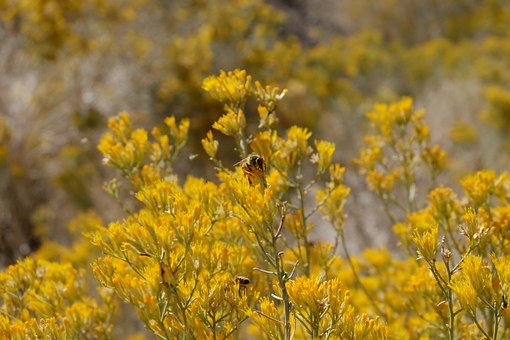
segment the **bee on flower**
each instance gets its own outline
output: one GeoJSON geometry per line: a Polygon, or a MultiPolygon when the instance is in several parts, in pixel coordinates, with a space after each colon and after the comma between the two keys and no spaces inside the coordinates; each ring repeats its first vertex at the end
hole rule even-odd
{"type": "Polygon", "coordinates": [[[251,282],[249,278],[240,275],[236,275],[234,279],[229,282],[225,287],[225,292],[228,293],[228,292],[233,293],[235,292],[235,289],[237,289],[237,293],[239,297],[241,297],[246,296],[247,292],[248,286],[251,282]]]}
{"type": "Polygon", "coordinates": [[[250,283],[250,280],[246,277],[238,275],[235,277],[235,281],[238,286],[239,284],[239,288],[238,292],[241,297],[243,293],[245,296],[247,291],[247,287],[250,283]]]}
{"type": "Polygon", "coordinates": [[[254,186],[260,183],[264,188],[268,187],[267,183],[265,178],[266,166],[264,158],[256,154],[252,154],[247,157],[234,165],[239,166],[240,165],[243,171],[245,177],[247,178],[250,185],[254,186]]]}

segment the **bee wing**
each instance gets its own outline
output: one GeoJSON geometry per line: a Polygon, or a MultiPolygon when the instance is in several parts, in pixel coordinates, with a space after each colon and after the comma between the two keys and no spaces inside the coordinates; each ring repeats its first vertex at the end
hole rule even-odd
{"type": "Polygon", "coordinates": [[[233,165],[236,166],[242,165],[248,163],[250,159],[253,155],[252,154],[248,156],[238,162],[233,165]]]}

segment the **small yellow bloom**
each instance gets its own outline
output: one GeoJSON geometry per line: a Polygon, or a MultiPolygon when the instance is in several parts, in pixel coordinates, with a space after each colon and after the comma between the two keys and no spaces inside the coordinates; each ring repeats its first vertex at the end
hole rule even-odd
{"type": "Polygon", "coordinates": [[[423,258],[427,263],[431,263],[436,261],[436,257],[438,250],[438,225],[433,225],[428,228],[425,232],[421,233],[419,231],[415,231],[411,237],[415,244],[417,248],[418,258],[423,258]]]}
{"type": "Polygon", "coordinates": [[[493,170],[487,170],[485,171],[480,171],[463,179],[461,182],[467,197],[468,197],[473,205],[477,207],[482,206],[487,203],[489,199],[495,192],[495,185],[496,175],[493,170]]]}
{"type": "Polygon", "coordinates": [[[245,128],[246,122],[244,114],[242,110],[240,110],[236,113],[233,111],[229,110],[226,114],[221,117],[213,124],[213,128],[219,131],[228,136],[235,137],[239,135],[241,131],[245,128]]]}
{"type": "Polygon", "coordinates": [[[317,151],[317,153],[312,156],[312,162],[317,164],[317,173],[320,174],[324,173],[330,166],[335,149],[335,144],[327,141],[317,141],[316,139],[315,144],[317,151]]]}
{"type": "Polygon", "coordinates": [[[177,126],[175,116],[165,118],[164,122],[168,126],[170,130],[170,134],[175,140],[175,144],[179,147],[187,142],[188,134],[190,124],[190,120],[187,118],[181,120],[177,126]]]}
{"type": "Polygon", "coordinates": [[[499,279],[501,281],[501,285],[502,287],[506,287],[506,292],[503,293],[508,294],[510,291],[510,258],[509,256],[505,256],[497,258],[494,254],[491,257],[499,279]]]}
{"type": "Polygon", "coordinates": [[[440,172],[444,170],[447,166],[447,156],[445,152],[441,148],[439,145],[433,145],[435,146],[425,148],[422,152],[421,156],[425,164],[429,166],[434,172],[440,172]]]}
{"type": "Polygon", "coordinates": [[[209,130],[207,134],[207,137],[201,140],[204,149],[209,157],[213,159],[215,158],[218,150],[219,143],[218,141],[214,139],[213,134],[211,130],[209,130]]]}
{"type": "Polygon", "coordinates": [[[225,73],[224,70],[220,72],[219,76],[210,76],[203,80],[202,88],[209,93],[212,97],[221,102],[225,102],[233,108],[237,107],[246,101],[248,95],[252,88],[251,80],[251,76],[247,75],[245,70],[239,70],[237,69],[232,72],[225,73]]]}
{"type": "Polygon", "coordinates": [[[427,197],[430,203],[429,209],[431,214],[437,221],[448,220],[452,215],[457,214],[461,211],[461,205],[458,198],[456,194],[452,189],[445,187],[441,185],[437,188],[433,190],[429,193],[427,197]]]}
{"type": "Polygon", "coordinates": [[[465,258],[462,264],[462,276],[469,280],[471,285],[478,295],[482,296],[488,293],[492,290],[492,274],[490,269],[483,259],[482,257],[470,255],[465,258]]]}
{"type": "Polygon", "coordinates": [[[272,161],[272,156],[275,151],[275,147],[278,143],[278,137],[276,131],[271,131],[267,130],[258,133],[255,135],[250,145],[250,146],[254,152],[264,158],[267,162],[272,161]]]}
{"type": "Polygon", "coordinates": [[[470,283],[465,279],[456,279],[452,281],[450,287],[456,294],[462,307],[466,310],[473,315],[476,313],[478,303],[477,296],[478,295],[476,291],[470,283]]]}

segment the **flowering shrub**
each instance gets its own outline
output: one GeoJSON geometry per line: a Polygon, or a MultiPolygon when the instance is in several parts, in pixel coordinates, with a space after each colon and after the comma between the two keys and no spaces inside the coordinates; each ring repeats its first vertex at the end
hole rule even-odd
{"type": "Polygon", "coordinates": [[[155,140],[149,141],[146,131],[133,129],[126,113],[110,121],[111,132],[104,137],[99,147],[105,157],[105,163],[119,168],[143,207],[121,222],[117,222],[87,236],[107,255],[93,263],[94,274],[101,284],[114,290],[121,298],[134,306],[147,328],[162,338],[189,337],[226,337],[236,332],[249,332],[262,336],[288,338],[292,335],[356,337],[361,334],[378,338],[387,334],[387,328],[378,321],[357,313],[349,301],[349,295],[331,271],[345,219],[343,208],[350,190],[342,183],[344,168],[332,162],[335,144],[320,140],[310,141],[311,133],[306,129],[295,126],[288,129],[284,138],[275,128],[277,121],[276,109],[286,92],[254,81],[243,71],[238,70],[206,78],[202,86],[212,97],[224,104],[225,112],[213,125],[213,129],[233,139],[241,161],[237,166],[227,166],[217,157],[219,144],[211,130],[202,141],[205,151],[216,167],[218,184],[189,176],[182,185],[172,171],[172,163],[186,137],[188,121],[177,122],[172,118],[167,118],[168,134],[158,130],[151,132],[155,140]],[[309,220],[320,211],[333,226],[338,237],[334,245],[311,242],[310,233],[315,227],[309,220]],[[247,131],[245,104],[250,97],[258,101],[259,126],[256,131],[247,131]],[[310,297],[298,294],[301,288],[310,292],[310,297]],[[306,179],[310,167],[315,168],[310,179],[306,179]]]}
{"type": "Polygon", "coordinates": [[[367,339],[464,338],[506,338],[509,333],[508,300],[510,277],[508,242],[510,175],[487,170],[469,175],[460,182],[464,192],[462,196],[437,181],[448,164],[445,151],[430,142],[429,130],[424,122],[424,110],[415,110],[411,97],[391,104],[378,104],[366,115],[374,127],[356,161],[369,187],[380,200],[408,257],[400,260],[384,249],[368,249],[358,257],[351,256],[346,245],[344,207],[351,191],[343,182],[344,168],[334,161],[335,143],[313,139],[310,130],[295,125],[282,132],[278,127],[278,107],[288,92],[253,80],[245,71],[237,70],[205,78],[201,87],[225,109],[201,142],[216,174],[214,182],[192,176],[181,178],[173,170],[187,141],[190,120],[167,117],[164,126],[148,131],[135,128],[127,112],[109,120],[109,131],[98,144],[106,165],[119,169],[120,176],[105,184],[106,191],[126,210],[127,218],[105,225],[92,214],[84,214],[75,222],[91,244],[103,253],[99,258],[82,243],[74,244],[74,256],[63,249],[56,253],[43,247],[34,261],[31,257],[9,268],[0,277],[0,335],[5,338],[42,337],[108,337],[111,333],[111,316],[115,308],[112,293],[133,307],[145,327],[161,339],[252,337],[273,339],[308,338],[367,339]],[[75,269],[87,262],[87,254],[91,254],[93,276],[100,282],[104,305],[89,297],[83,282],[84,271],[75,269]],[[240,163],[228,164],[219,156],[230,137],[240,163]],[[259,126],[251,128],[247,121],[252,113],[248,103],[254,103],[259,126]],[[314,241],[311,233],[334,231],[329,241],[314,241]],[[125,192],[131,192],[139,205],[128,205],[125,192]],[[219,144],[217,133],[227,136],[219,144]],[[343,248],[345,259],[336,255],[343,248]],[[48,262],[44,257],[63,262],[48,262]]]}
{"type": "MultiPolygon", "coordinates": [[[[1,265],[8,265],[36,250],[44,239],[45,232],[52,236],[65,234],[65,224],[77,211],[92,208],[104,217],[114,215],[110,206],[102,201],[100,185],[107,175],[96,161],[95,145],[104,125],[102,120],[121,106],[133,113],[132,120],[146,119],[145,124],[156,124],[168,112],[193,116],[190,133],[204,136],[220,106],[211,96],[204,96],[200,86],[205,76],[228,65],[246,68],[259,80],[276,82],[289,89],[287,100],[280,103],[278,116],[283,126],[302,125],[325,139],[334,137],[337,145],[358,144],[363,126],[363,113],[378,101],[394,101],[403,94],[414,96],[423,105],[454,105],[447,117],[460,122],[451,132],[457,157],[452,166],[467,172],[476,167],[498,167],[493,160],[505,160],[506,154],[496,147],[508,145],[506,136],[509,74],[508,9],[504,1],[476,2],[464,0],[460,2],[382,1],[375,7],[368,1],[326,2],[309,15],[304,1],[292,6],[281,6],[282,1],[235,0],[228,2],[183,0],[178,2],[131,0],[102,1],[48,0],[20,1],[0,1],[0,18],[4,82],[9,89],[0,93],[3,130],[12,131],[12,138],[0,138],[0,189],[3,193],[0,208],[13,211],[0,217],[11,229],[0,229],[0,238],[10,239],[0,257],[1,265]],[[484,133],[484,124],[477,124],[479,116],[502,134],[484,133]],[[38,218],[44,215],[48,230],[44,231],[38,218]],[[476,153],[480,147],[491,152],[476,153]],[[327,134],[334,123],[334,133],[327,134]]],[[[347,165],[357,148],[343,148],[335,158],[347,165]]],[[[234,164],[232,148],[222,147],[221,159],[234,164]]],[[[192,138],[187,145],[196,155],[201,151],[200,138],[192,138]]],[[[441,143],[450,133],[440,130],[441,143]]],[[[357,219],[356,213],[351,213],[351,220],[357,219]]]]}
{"type": "Polygon", "coordinates": [[[4,272],[0,274],[0,300],[2,304],[0,310],[0,338],[5,339],[49,338],[60,339],[75,338],[86,339],[109,338],[112,331],[112,326],[110,321],[116,305],[109,291],[102,289],[98,290],[104,303],[100,303],[86,294],[84,270],[76,270],[70,264],[62,263],[54,263],[28,258],[10,267],[4,272]]]}

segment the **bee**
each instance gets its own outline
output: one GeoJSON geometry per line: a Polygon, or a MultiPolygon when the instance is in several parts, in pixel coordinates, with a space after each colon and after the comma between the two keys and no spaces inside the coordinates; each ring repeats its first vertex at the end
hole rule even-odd
{"type": "Polygon", "coordinates": [[[256,154],[252,154],[247,157],[234,165],[236,166],[241,165],[244,175],[247,178],[249,183],[253,186],[259,183],[264,187],[268,186],[265,179],[266,164],[265,163],[264,158],[256,154]]]}
{"type": "Polygon", "coordinates": [[[246,295],[247,287],[247,286],[250,282],[250,280],[246,277],[238,275],[235,277],[235,281],[236,283],[239,287],[239,291],[238,292],[240,297],[243,293],[246,295]]]}
{"type": "Polygon", "coordinates": [[[245,286],[249,284],[250,284],[250,279],[246,277],[238,275],[235,279],[236,283],[239,283],[237,284],[245,286]]]}

